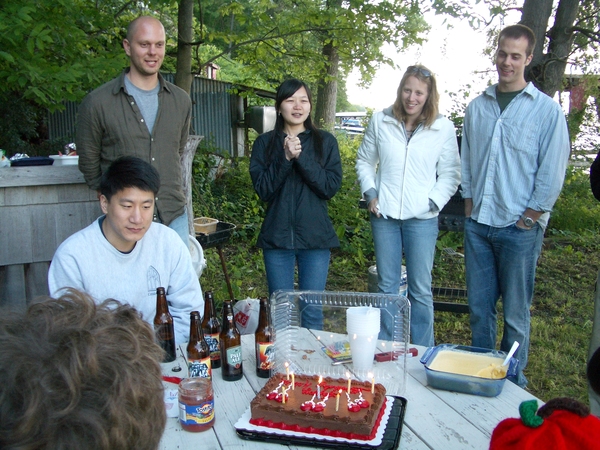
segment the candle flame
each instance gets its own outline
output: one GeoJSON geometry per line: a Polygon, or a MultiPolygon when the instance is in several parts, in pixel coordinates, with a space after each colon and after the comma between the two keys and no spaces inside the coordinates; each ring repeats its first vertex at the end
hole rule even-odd
{"type": "Polygon", "coordinates": [[[322,376],[319,376],[318,384],[321,384],[322,380],[322,376]]]}

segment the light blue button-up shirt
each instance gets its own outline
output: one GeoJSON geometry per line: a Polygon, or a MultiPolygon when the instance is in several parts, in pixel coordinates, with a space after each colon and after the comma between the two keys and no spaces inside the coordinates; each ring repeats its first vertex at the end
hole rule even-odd
{"type": "Polygon", "coordinates": [[[561,190],[570,151],[570,143],[565,115],[558,104],[529,82],[525,89],[515,97],[501,113],[496,97],[496,85],[492,86],[468,105],[465,115],[461,148],[462,172],[462,196],[473,200],[472,218],[480,223],[495,227],[505,227],[517,222],[527,208],[544,212],[538,221],[542,227],[546,227],[550,212],[561,190]]]}

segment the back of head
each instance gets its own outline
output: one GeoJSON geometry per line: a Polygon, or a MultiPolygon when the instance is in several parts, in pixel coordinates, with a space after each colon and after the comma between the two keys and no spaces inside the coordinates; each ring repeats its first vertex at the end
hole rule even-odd
{"type": "Polygon", "coordinates": [[[526,56],[531,55],[536,44],[536,40],[534,32],[528,27],[524,25],[520,24],[516,24],[505,27],[500,33],[498,37],[498,44],[502,38],[506,38],[518,40],[518,39],[523,38],[527,40],[528,44],[526,50],[526,56]]]}
{"type": "Polygon", "coordinates": [[[160,187],[160,177],[157,170],[147,162],[137,157],[131,156],[122,156],[111,163],[108,169],[103,173],[100,183],[100,191],[109,201],[114,194],[128,188],[137,188],[143,191],[152,192],[156,195],[160,187]]]}
{"type": "Polygon", "coordinates": [[[5,312],[0,317],[0,442],[2,449],[157,449],[166,421],[160,365],[161,350],[154,342],[152,330],[135,309],[112,300],[97,305],[87,295],[71,290],[57,300],[50,299],[31,305],[26,312],[5,312]]]}

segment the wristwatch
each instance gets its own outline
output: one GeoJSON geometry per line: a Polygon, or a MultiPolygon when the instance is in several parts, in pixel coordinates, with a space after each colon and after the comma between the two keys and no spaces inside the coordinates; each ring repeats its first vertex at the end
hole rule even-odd
{"type": "Polygon", "coordinates": [[[522,216],[522,219],[525,226],[529,228],[533,227],[533,226],[535,223],[534,219],[533,219],[530,217],[526,216],[522,216]]]}

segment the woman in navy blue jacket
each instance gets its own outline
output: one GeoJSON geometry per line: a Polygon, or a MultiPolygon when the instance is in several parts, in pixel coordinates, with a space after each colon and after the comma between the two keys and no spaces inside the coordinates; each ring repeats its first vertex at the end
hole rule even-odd
{"type": "MultiPolygon", "coordinates": [[[[263,251],[269,294],[281,289],[290,290],[294,288],[295,267],[298,266],[298,284],[300,290],[324,290],[328,272],[331,247],[339,247],[339,241],[328,215],[327,201],[334,196],[341,186],[342,170],[337,141],[333,135],[314,126],[311,120],[312,98],[310,90],[303,81],[291,79],[283,82],[276,92],[276,106],[277,116],[275,129],[259,136],[253,146],[250,167],[250,173],[254,187],[259,197],[268,204],[266,213],[257,244],[263,251]]],[[[316,329],[322,329],[322,312],[320,308],[302,304],[301,326],[316,329]]]]}

